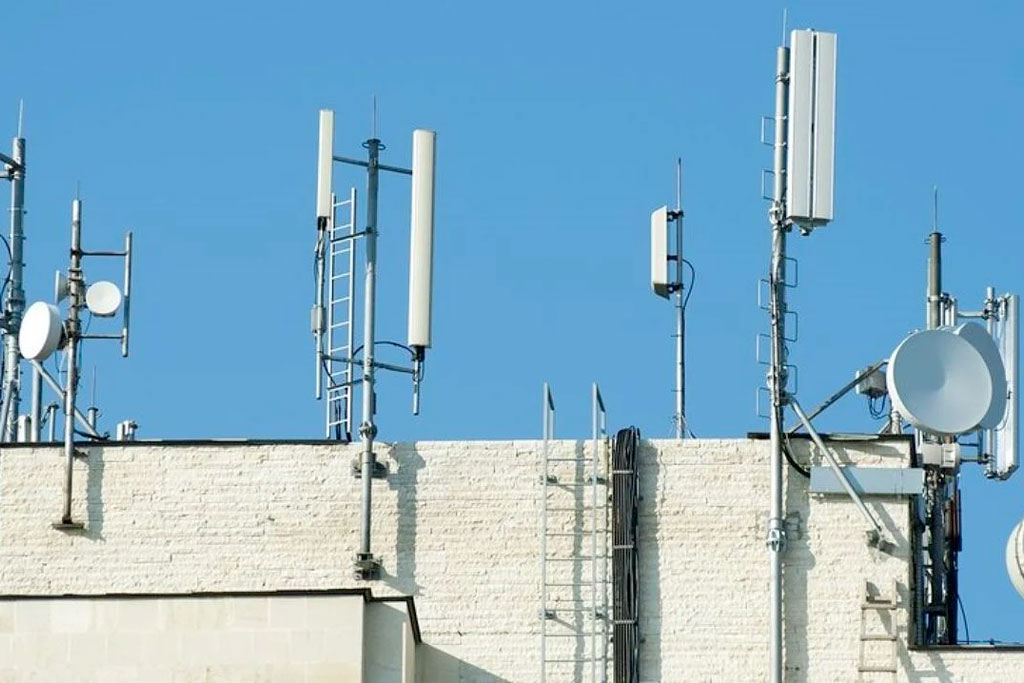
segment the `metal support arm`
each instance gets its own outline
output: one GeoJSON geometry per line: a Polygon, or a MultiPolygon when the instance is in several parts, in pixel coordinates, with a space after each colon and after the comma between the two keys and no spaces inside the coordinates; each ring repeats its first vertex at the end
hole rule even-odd
{"type": "Polygon", "coordinates": [[[790,396],[790,404],[794,411],[815,444],[822,452],[843,488],[854,502],[860,512],[873,528],[868,533],[869,544],[876,547],[881,546],[883,529],[873,514],[867,507],[859,493],[854,488],[834,455],[821,438],[811,424],[809,418],[804,412],[795,398],[790,396]]]}

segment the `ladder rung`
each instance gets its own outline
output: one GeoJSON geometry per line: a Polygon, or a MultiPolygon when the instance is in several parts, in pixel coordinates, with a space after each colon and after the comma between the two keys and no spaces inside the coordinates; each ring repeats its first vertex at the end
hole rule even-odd
{"type": "Polygon", "coordinates": [[[896,636],[887,634],[865,634],[860,636],[861,641],[890,641],[894,642],[898,639],[896,636]]]}
{"type": "Polygon", "coordinates": [[[592,459],[588,457],[586,458],[555,458],[549,457],[546,462],[567,462],[584,463],[584,464],[592,462],[592,459]]]}
{"type": "Polygon", "coordinates": [[[868,666],[862,665],[858,667],[858,671],[866,673],[897,673],[897,668],[890,666],[868,666]]]}
{"type": "Polygon", "coordinates": [[[547,587],[589,587],[593,585],[593,582],[572,582],[570,583],[545,583],[544,585],[547,587]]]}
{"type": "Polygon", "coordinates": [[[582,507],[544,507],[549,512],[593,512],[599,508],[580,506],[582,507]]]}
{"type": "Polygon", "coordinates": [[[581,535],[585,535],[593,533],[603,533],[605,530],[597,530],[596,532],[588,529],[584,529],[579,532],[548,532],[544,535],[547,537],[576,537],[581,535]]]}
{"type": "Polygon", "coordinates": [[[590,562],[596,559],[607,559],[609,556],[597,556],[596,558],[591,556],[578,556],[580,557],[564,558],[559,558],[549,557],[545,558],[545,561],[550,562],[572,562],[581,561],[590,562]]]}

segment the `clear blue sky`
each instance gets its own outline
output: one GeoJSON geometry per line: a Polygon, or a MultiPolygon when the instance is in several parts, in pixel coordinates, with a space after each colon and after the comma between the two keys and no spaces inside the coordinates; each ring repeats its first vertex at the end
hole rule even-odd
{"type": "MultiPolygon", "coordinates": [[[[66,266],[70,202],[81,179],[87,248],[116,248],[128,226],[137,232],[132,358],[121,362],[113,344],[91,343],[86,352],[86,376],[97,365],[104,427],[131,416],[141,423],[141,437],[317,437],[323,408],[312,399],[311,277],[317,109],[337,111],[336,152],[355,155],[369,132],[371,94],[379,96],[386,163],[407,165],[413,127],[437,129],[439,165],[434,336],[419,419],[411,418],[405,378],[381,382],[379,424],[383,440],[539,437],[541,383],[553,383],[562,437],[589,433],[589,382],[600,381],[614,428],[636,423],[648,437],[670,435],[672,404],[672,308],[648,289],[648,213],[674,197],[673,158],[684,156],[688,256],[698,271],[688,317],[688,413],[698,436],[735,437],[766,428],[753,409],[763,370],[754,361],[755,336],[768,322],[756,305],[756,282],[766,271],[770,236],[758,180],[771,152],[759,144],[759,117],[772,112],[774,49],[780,40],[782,4],[772,3],[436,3],[59,2],[36,0],[3,7],[5,66],[0,82],[0,135],[14,134],[18,98],[26,101],[29,300],[50,297],[53,270],[66,266]]],[[[940,228],[946,233],[946,288],[972,307],[990,283],[1002,291],[1024,292],[1015,209],[1021,152],[1024,58],[1018,34],[1024,13],[1012,4],[792,2],[791,25],[839,33],[836,220],[810,238],[792,240],[801,278],[791,301],[800,314],[800,339],[790,353],[800,369],[799,398],[812,405],[923,324],[925,246],[933,184],[941,188],[940,228]]],[[[1009,483],[988,483],[967,466],[962,590],[973,638],[1024,639],[1024,606],[1005,578],[1003,550],[1008,531],[1024,514],[1024,474],[1009,483]]],[[[405,341],[408,180],[396,176],[382,181],[380,337],[405,341]]],[[[875,430],[863,402],[851,397],[820,420],[822,430],[875,430]]],[[[364,180],[339,166],[336,188],[364,180]]],[[[92,278],[114,273],[92,264],[92,278]]]]}

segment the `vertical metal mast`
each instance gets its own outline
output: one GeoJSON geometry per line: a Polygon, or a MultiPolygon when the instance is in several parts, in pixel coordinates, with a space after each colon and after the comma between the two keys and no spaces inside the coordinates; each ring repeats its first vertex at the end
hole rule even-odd
{"type": "Polygon", "coordinates": [[[361,525],[361,545],[356,560],[357,570],[366,578],[371,578],[379,566],[371,551],[371,509],[374,460],[373,445],[377,430],[374,420],[375,399],[374,388],[375,299],[378,185],[380,140],[373,137],[364,144],[369,151],[368,160],[367,224],[365,235],[365,257],[363,368],[362,377],[362,420],[359,431],[362,442],[361,476],[362,492],[361,525]]]}
{"type": "Polygon", "coordinates": [[[684,264],[683,253],[683,214],[681,202],[682,194],[682,169],[681,158],[677,158],[677,181],[676,214],[675,226],[676,232],[676,324],[677,345],[676,352],[676,439],[684,439],[687,429],[685,407],[685,329],[684,308],[685,298],[683,284],[684,264]]]}
{"type": "Polygon", "coordinates": [[[786,546],[783,503],[782,419],[784,407],[788,403],[785,337],[785,317],[786,313],[785,288],[786,239],[789,226],[786,221],[785,190],[788,94],[789,78],[789,49],[781,45],[777,51],[776,93],[772,202],[769,211],[769,219],[772,226],[772,252],[769,281],[770,292],[771,364],[767,379],[772,405],[770,428],[770,509],[767,537],[767,546],[771,553],[770,590],[771,628],[770,683],[782,683],[784,667],[783,652],[783,556],[786,546]]]}
{"type": "Polygon", "coordinates": [[[10,170],[11,189],[10,228],[9,239],[11,254],[9,281],[7,288],[7,297],[4,303],[6,322],[6,333],[4,337],[4,358],[3,386],[6,421],[1,427],[3,441],[16,440],[15,427],[19,411],[20,397],[20,353],[18,343],[18,334],[25,304],[23,284],[23,226],[24,204],[25,152],[26,143],[22,135],[22,115],[19,109],[18,135],[13,139],[12,156],[15,163],[10,170]]]}
{"type": "Polygon", "coordinates": [[[71,512],[74,456],[75,407],[78,379],[77,354],[79,342],[79,325],[80,309],[84,302],[84,284],[81,267],[81,225],[82,203],[77,197],[72,204],[72,229],[69,272],[68,276],[69,298],[69,314],[66,324],[67,344],[66,348],[67,368],[66,388],[64,394],[64,408],[65,418],[64,431],[65,477],[63,510],[60,527],[75,527],[71,512]]]}

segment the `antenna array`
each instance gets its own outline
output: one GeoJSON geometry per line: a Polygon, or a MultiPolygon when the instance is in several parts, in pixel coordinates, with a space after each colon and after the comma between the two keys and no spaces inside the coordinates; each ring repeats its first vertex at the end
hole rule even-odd
{"type": "Polygon", "coordinates": [[[431,320],[434,202],[435,132],[426,130],[413,131],[412,169],[381,164],[379,155],[386,147],[376,136],[376,105],[374,101],[374,134],[362,144],[367,151],[366,160],[334,155],[334,111],[321,109],[318,151],[316,273],[315,302],[311,317],[316,351],[316,398],[327,398],[326,436],[340,441],[351,441],[352,407],[355,386],[361,385],[362,419],[358,431],[363,445],[358,474],[362,480],[361,545],[355,559],[355,577],[364,581],[379,577],[381,562],[371,551],[372,480],[380,471],[372,448],[378,430],[374,420],[376,409],[375,374],[378,369],[410,374],[413,387],[413,414],[419,413],[419,394],[426,351],[431,345],[431,320]],[[412,176],[408,344],[376,340],[376,285],[379,173],[383,171],[412,176]],[[362,231],[356,228],[356,193],[351,189],[346,200],[337,203],[333,188],[333,166],[335,162],[367,168],[366,226],[362,231]],[[363,344],[354,347],[355,285],[355,242],[362,238],[365,261],[363,284],[363,344]],[[376,348],[380,343],[403,348],[410,353],[410,366],[401,366],[376,360],[376,348]]]}

